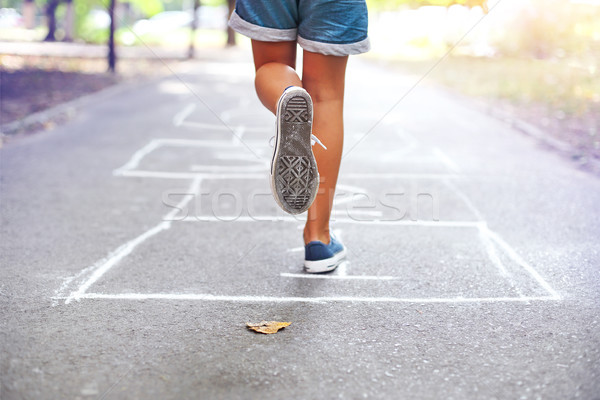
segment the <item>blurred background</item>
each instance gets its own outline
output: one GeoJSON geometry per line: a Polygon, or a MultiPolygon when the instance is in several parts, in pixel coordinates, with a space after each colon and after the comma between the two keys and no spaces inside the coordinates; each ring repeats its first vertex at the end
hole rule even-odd
{"type": "MultiPolygon", "coordinates": [[[[508,121],[526,133],[545,136],[555,149],[563,152],[583,168],[600,160],[600,80],[597,73],[600,56],[600,0],[368,0],[372,51],[361,57],[373,62],[383,63],[403,74],[414,76],[415,82],[425,77],[419,84],[439,86],[471,101],[473,105],[508,121]]],[[[141,79],[172,72],[176,65],[192,58],[226,57],[227,52],[249,51],[249,40],[227,30],[226,22],[234,3],[223,0],[2,0],[0,12],[1,120],[3,127],[36,112],[125,80],[141,79]],[[112,62],[108,57],[111,38],[115,49],[112,62]]]]}

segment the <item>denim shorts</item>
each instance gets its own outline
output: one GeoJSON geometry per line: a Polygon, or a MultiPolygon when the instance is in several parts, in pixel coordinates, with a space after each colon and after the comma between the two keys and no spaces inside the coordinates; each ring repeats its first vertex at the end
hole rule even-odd
{"type": "Polygon", "coordinates": [[[302,48],[309,51],[326,55],[344,56],[363,53],[369,50],[370,46],[367,32],[368,28],[368,14],[365,0],[237,0],[236,8],[229,21],[229,26],[236,31],[254,40],[271,42],[288,41],[297,41],[302,48]]]}

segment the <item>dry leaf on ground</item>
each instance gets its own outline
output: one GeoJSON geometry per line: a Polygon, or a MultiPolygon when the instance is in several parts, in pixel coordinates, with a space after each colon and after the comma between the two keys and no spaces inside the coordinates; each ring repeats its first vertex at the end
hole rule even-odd
{"type": "Polygon", "coordinates": [[[265,321],[261,321],[260,323],[249,323],[251,322],[246,323],[246,327],[257,332],[267,334],[272,334],[276,333],[281,329],[285,328],[291,324],[291,322],[266,321],[265,321]]]}

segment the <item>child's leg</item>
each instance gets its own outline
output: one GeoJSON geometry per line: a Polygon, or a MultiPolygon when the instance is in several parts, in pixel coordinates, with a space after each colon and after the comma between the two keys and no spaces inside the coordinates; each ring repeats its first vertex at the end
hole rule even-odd
{"type": "Polygon", "coordinates": [[[289,86],[298,86],[302,87],[302,83],[298,75],[295,70],[296,58],[296,41],[276,42],[264,42],[252,40],[252,47],[256,71],[255,84],[257,95],[265,107],[275,114],[276,113],[277,103],[284,90],[289,86]]]}
{"type": "Polygon", "coordinates": [[[304,231],[304,243],[317,240],[326,243],[330,241],[329,222],[341,159],[343,143],[343,103],[345,80],[345,73],[348,56],[330,56],[304,51],[303,56],[303,74],[302,81],[304,89],[308,91],[312,98],[314,106],[313,134],[319,138],[327,148],[327,151],[319,146],[314,146],[313,150],[317,163],[320,176],[320,182],[318,194],[308,212],[308,217],[304,231]]]}
{"type": "Polygon", "coordinates": [[[278,100],[287,86],[303,86],[310,94],[314,104],[313,133],[326,145],[327,151],[316,145],[313,150],[317,163],[320,176],[320,184],[316,198],[308,212],[308,217],[304,232],[304,243],[317,240],[328,244],[330,238],[329,223],[343,146],[343,101],[345,81],[345,71],[348,57],[328,56],[304,51],[303,78],[302,82],[295,71],[296,51],[296,42],[262,42],[253,40],[252,45],[256,72],[255,85],[258,96],[265,107],[275,114],[278,100]]]}

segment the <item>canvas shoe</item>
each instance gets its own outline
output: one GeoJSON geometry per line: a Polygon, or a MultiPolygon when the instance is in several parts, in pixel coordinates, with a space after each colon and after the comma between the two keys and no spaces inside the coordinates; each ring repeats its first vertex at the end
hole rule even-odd
{"type": "Polygon", "coordinates": [[[339,266],[346,256],[346,250],[343,244],[333,236],[331,236],[329,245],[319,241],[312,241],[305,245],[305,261],[304,263],[305,271],[309,273],[319,273],[332,271],[339,266]]]}
{"type": "Polygon", "coordinates": [[[316,162],[312,150],[312,146],[314,139],[324,147],[312,134],[313,112],[312,100],[307,91],[300,87],[292,86],[286,89],[278,101],[276,116],[277,116],[277,129],[271,167],[271,187],[273,195],[278,205],[285,211],[291,214],[298,214],[304,212],[310,207],[316,196],[319,184],[319,176],[316,162]]]}

